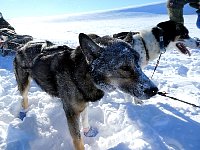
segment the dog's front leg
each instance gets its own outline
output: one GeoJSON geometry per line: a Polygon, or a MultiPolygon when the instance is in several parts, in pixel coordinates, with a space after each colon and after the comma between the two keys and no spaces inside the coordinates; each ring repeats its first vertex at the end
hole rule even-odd
{"type": "Polygon", "coordinates": [[[88,108],[87,106],[81,114],[82,123],[84,135],[87,137],[95,137],[98,133],[98,129],[93,127],[89,125],[88,116],[88,108]]]}
{"type": "Polygon", "coordinates": [[[83,129],[84,132],[88,132],[88,131],[90,127],[88,119],[88,108],[87,106],[81,114],[82,123],[83,129]]]}
{"type": "Polygon", "coordinates": [[[84,147],[83,140],[82,140],[79,128],[79,116],[81,115],[74,112],[69,112],[71,113],[67,113],[67,117],[69,129],[71,135],[73,140],[73,145],[74,143],[75,150],[84,150],[84,147]]]}

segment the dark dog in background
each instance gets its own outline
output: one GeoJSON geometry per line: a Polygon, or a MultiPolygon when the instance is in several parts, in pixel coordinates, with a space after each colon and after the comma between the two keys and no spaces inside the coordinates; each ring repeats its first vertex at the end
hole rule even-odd
{"type": "Polygon", "coordinates": [[[98,46],[95,42],[86,35],[81,33],[79,37],[80,48],[72,49],[66,46],[56,46],[51,43],[45,42],[46,43],[27,44],[17,52],[14,62],[15,75],[20,93],[23,98],[22,105],[24,109],[28,109],[28,98],[27,96],[30,84],[31,77],[44,91],[53,96],[59,97],[62,101],[64,110],[68,121],[69,130],[73,140],[74,146],[76,150],[83,150],[84,146],[79,129],[79,120],[80,114],[86,107],[88,102],[93,102],[99,100],[104,96],[104,92],[116,89],[120,89],[122,91],[140,99],[148,99],[157,94],[158,89],[146,75],[142,71],[138,63],[139,61],[139,56],[137,52],[133,50],[129,44],[121,40],[115,39],[109,39],[107,46],[102,47],[98,46]]]}

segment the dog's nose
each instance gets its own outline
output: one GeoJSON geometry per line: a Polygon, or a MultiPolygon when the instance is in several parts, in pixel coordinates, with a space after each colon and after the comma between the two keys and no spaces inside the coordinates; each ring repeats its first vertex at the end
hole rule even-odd
{"type": "Polygon", "coordinates": [[[156,87],[151,87],[153,88],[146,89],[145,88],[144,93],[152,97],[153,96],[157,94],[158,90],[158,88],[156,87]]]}

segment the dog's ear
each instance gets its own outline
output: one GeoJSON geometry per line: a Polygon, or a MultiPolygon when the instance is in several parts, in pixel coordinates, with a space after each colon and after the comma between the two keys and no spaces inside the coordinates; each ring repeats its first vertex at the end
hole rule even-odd
{"type": "Polygon", "coordinates": [[[79,35],[79,40],[80,46],[84,55],[85,55],[86,59],[88,63],[88,64],[92,63],[92,62],[95,58],[96,56],[97,58],[98,53],[100,50],[100,46],[99,46],[90,38],[85,34],[81,33],[79,35]]]}

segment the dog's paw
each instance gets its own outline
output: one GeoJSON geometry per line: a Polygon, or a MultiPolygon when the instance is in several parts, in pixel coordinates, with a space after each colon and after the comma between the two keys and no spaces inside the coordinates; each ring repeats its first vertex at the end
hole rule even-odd
{"type": "Polygon", "coordinates": [[[85,134],[84,135],[87,137],[95,137],[98,133],[98,132],[97,128],[90,127],[88,131],[83,133],[85,134]]]}
{"type": "Polygon", "coordinates": [[[21,110],[19,113],[19,120],[20,118],[23,122],[23,120],[26,116],[27,111],[25,110],[21,110]]]}

